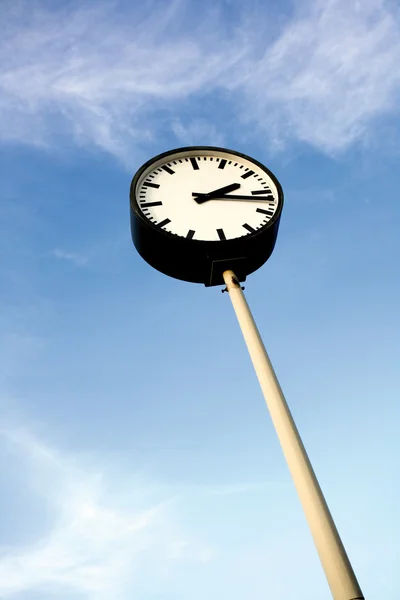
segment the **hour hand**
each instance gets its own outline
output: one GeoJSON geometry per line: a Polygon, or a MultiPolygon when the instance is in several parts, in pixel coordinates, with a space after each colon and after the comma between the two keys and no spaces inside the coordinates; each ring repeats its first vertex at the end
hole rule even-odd
{"type": "Polygon", "coordinates": [[[193,192],[192,195],[197,203],[202,203],[215,198],[219,198],[222,194],[222,196],[232,191],[236,190],[240,188],[240,183],[235,183],[228,185],[208,193],[197,193],[193,192]]]}

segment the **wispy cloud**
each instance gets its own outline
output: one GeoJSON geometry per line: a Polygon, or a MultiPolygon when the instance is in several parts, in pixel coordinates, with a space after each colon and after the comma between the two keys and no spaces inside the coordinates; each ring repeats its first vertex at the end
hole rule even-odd
{"type": "Polygon", "coordinates": [[[76,266],[81,267],[87,266],[90,257],[82,253],[71,252],[63,250],[59,248],[55,248],[52,253],[55,258],[69,262],[70,262],[76,266]]]}
{"type": "Polygon", "coordinates": [[[142,588],[147,592],[170,589],[172,578],[192,563],[208,563],[218,559],[218,541],[204,542],[204,532],[196,540],[196,529],[230,505],[227,497],[260,492],[264,494],[268,487],[281,487],[282,483],[269,481],[213,484],[201,483],[168,485],[164,483],[144,482],[142,477],[133,471],[121,473],[121,464],[115,470],[113,461],[95,456],[62,451],[31,432],[33,429],[0,421],[0,451],[14,471],[23,474],[27,500],[39,498],[51,516],[34,543],[20,545],[4,544],[4,532],[0,541],[0,597],[6,599],[28,592],[45,592],[57,597],[64,593],[75,593],[86,600],[118,600],[130,597],[142,588]],[[192,516],[199,510],[197,526],[192,523],[192,516]],[[219,497],[223,503],[218,509],[212,502],[219,497]],[[180,522],[181,509],[190,523],[180,522]]]}
{"type": "Polygon", "coordinates": [[[3,140],[42,145],[58,143],[58,135],[71,137],[76,143],[94,145],[122,158],[129,156],[136,147],[170,130],[180,140],[190,140],[200,132],[206,143],[223,140],[224,131],[233,127],[225,122],[228,107],[263,132],[268,141],[282,146],[294,139],[309,143],[328,152],[342,150],[363,137],[367,128],[375,118],[395,110],[400,88],[400,74],[397,66],[400,54],[400,30],[395,11],[383,0],[349,3],[345,0],[298,2],[293,14],[275,32],[276,16],[267,12],[259,19],[260,6],[249,2],[244,19],[238,6],[216,3],[206,16],[192,3],[175,0],[162,7],[154,0],[123,13],[117,3],[86,5],[72,3],[50,12],[38,3],[4,2],[2,8],[2,39],[0,43],[0,83],[1,135],[3,140]],[[187,102],[201,106],[201,117],[191,118],[182,126],[181,114],[187,112],[187,102]],[[230,12],[229,27],[226,18],[228,7],[230,12]]]}
{"type": "Polygon", "coordinates": [[[269,47],[248,78],[248,92],[255,104],[258,118],[264,116],[264,126],[278,138],[285,140],[293,136],[328,151],[337,151],[362,138],[367,127],[375,117],[397,109],[400,87],[400,71],[397,64],[400,59],[400,23],[388,9],[388,4],[382,0],[369,0],[365,2],[347,2],[343,0],[321,0],[305,3],[272,46],[269,47]]]}
{"type": "Polygon", "coordinates": [[[208,122],[204,119],[194,119],[190,119],[188,123],[184,123],[181,119],[172,120],[171,125],[171,129],[179,142],[185,145],[199,145],[206,144],[208,140],[213,140],[213,145],[220,146],[225,146],[225,136],[223,132],[219,131],[217,125],[208,122]]]}
{"type": "Polygon", "coordinates": [[[275,489],[288,485],[285,481],[273,480],[263,480],[265,481],[245,482],[214,484],[185,485],[182,493],[192,495],[207,497],[222,496],[234,496],[251,493],[260,492],[265,493],[267,489],[272,487],[275,489]]]}
{"type": "Polygon", "coordinates": [[[0,547],[0,596],[5,599],[26,590],[47,590],[57,596],[57,592],[68,590],[78,592],[86,599],[106,600],[119,598],[122,593],[141,585],[151,572],[160,575],[157,582],[147,579],[146,588],[160,584],[163,574],[177,561],[192,559],[201,561],[208,560],[208,549],[191,544],[178,530],[169,499],[154,501],[146,500],[146,490],[137,482],[125,483],[123,493],[109,479],[105,469],[84,458],[63,453],[45,443],[24,428],[1,427],[0,438],[2,447],[6,446],[9,455],[14,454],[18,465],[28,467],[27,493],[39,493],[57,516],[49,533],[30,547],[0,547]]]}
{"type": "Polygon", "coordinates": [[[0,53],[1,62],[5,66],[0,79],[3,120],[3,139],[26,141],[35,144],[46,144],[66,128],[77,142],[94,144],[118,155],[128,150],[130,144],[136,144],[155,135],[151,120],[151,111],[164,109],[166,103],[184,98],[208,85],[214,85],[221,75],[238,60],[238,53],[230,53],[227,42],[214,44],[213,52],[206,54],[204,44],[209,34],[200,35],[200,40],[192,35],[172,35],[185,12],[183,1],[176,0],[161,11],[150,12],[154,2],[147,3],[147,12],[138,11],[127,19],[118,18],[113,10],[115,5],[103,4],[97,8],[76,7],[53,13],[38,10],[29,3],[21,3],[17,12],[9,8],[14,13],[12,20],[4,16],[3,41],[0,53]],[[63,129],[54,120],[63,116],[63,129]]]}

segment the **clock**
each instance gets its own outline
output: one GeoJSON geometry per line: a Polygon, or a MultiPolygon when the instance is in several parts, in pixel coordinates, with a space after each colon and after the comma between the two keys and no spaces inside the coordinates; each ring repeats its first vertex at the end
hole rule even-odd
{"type": "Polygon", "coordinates": [[[234,270],[240,282],[269,259],[275,245],[283,203],[283,193],[279,182],[269,169],[256,160],[238,152],[222,148],[207,146],[194,146],[172,150],[159,155],[145,163],[137,172],[133,178],[130,191],[130,211],[132,240],[139,254],[153,267],[165,274],[186,281],[200,283],[210,286],[224,284],[222,273],[228,269],[234,270]]]}

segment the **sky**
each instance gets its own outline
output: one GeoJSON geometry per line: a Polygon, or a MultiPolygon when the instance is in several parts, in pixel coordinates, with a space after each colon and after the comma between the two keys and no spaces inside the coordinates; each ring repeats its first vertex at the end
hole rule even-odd
{"type": "Polygon", "coordinates": [[[399,237],[400,12],[395,0],[300,0],[146,0],[138,1],[0,0],[0,428],[0,597],[5,600],[184,600],[221,599],[326,600],[331,595],[227,294],[215,288],[174,280],[152,269],[136,254],[129,232],[129,186],[134,173],[145,161],[162,152],[186,145],[224,146],[252,156],[270,168],[283,186],[285,201],[277,244],[270,261],[247,279],[245,293],[364,594],[368,600],[396,600],[400,597],[399,440],[399,237]]]}

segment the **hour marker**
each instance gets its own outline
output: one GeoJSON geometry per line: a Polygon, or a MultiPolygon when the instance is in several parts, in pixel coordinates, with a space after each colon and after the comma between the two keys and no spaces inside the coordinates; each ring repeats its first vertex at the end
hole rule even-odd
{"type": "Polygon", "coordinates": [[[143,183],[143,187],[147,187],[158,188],[161,186],[159,184],[155,184],[151,182],[147,182],[147,181],[143,183]]]}
{"type": "Polygon", "coordinates": [[[261,190],[251,191],[251,194],[254,195],[271,195],[271,191],[268,189],[265,189],[261,190]]]}
{"type": "Polygon", "coordinates": [[[165,165],[161,167],[163,168],[162,169],[166,172],[171,175],[175,173],[176,172],[169,167],[165,165]]]}
{"type": "Polygon", "coordinates": [[[192,157],[191,156],[190,161],[194,170],[199,170],[199,166],[197,162],[196,158],[192,157]]]}
{"type": "Polygon", "coordinates": [[[224,169],[227,162],[227,160],[226,159],[222,159],[219,164],[218,168],[220,169],[224,169]]]}
{"type": "Polygon", "coordinates": [[[255,229],[251,226],[249,224],[245,223],[244,225],[243,223],[243,228],[244,228],[248,231],[252,233],[256,231],[256,229],[255,229]]]}
{"type": "Polygon", "coordinates": [[[157,201],[155,202],[151,202],[143,203],[141,204],[141,208],[146,208],[151,207],[163,205],[161,201],[157,201]]]}
{"type": "Polygon", "coordinates": [[[217,229],[217,232],[220,240],[226,240],[226,237],[224,232],[223,229],[217,229]]]}
{"type": "Polygon", "coordinates": [[[257,212],[271,216],[273,215],[274,211],[271,209],[265,210],[267,209],[257,208],[256,211],[257,212]]]}
{"type": "Polygon", "coordinates": [[[241,178],[245,179],[249,177],[254,174],[254,171],[250,170],[248,171],[241,176],[241,178]]]}
{"type": "Polygon", "coordinates": [[[171,220],[167,218],[162,221],[163,222],[157,223],[157,224],[158,227],[162,227],[166,225],[171,222],[171,220]]]}
{"type": "Polygon", "coordinates": [[[193,230],[189,230],[186,236],[187,239],[192,239],[195,233],[195,231],[193,230]]]}

